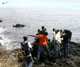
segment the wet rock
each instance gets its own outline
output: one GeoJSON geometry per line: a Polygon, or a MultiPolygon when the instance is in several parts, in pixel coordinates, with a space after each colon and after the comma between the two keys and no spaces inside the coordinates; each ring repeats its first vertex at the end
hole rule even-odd
{"type": "Polygon", "coordinates": [[[0,37],[0,40],[2,40],[2,37],[0,37]]]}
{"type": "Polygon", "coordinates": [[[17,28],[18,27],[25,27],[25,25],[21,24],[15,24],[17,25],[14,25],[12,26],[17,28]]]}
{"type": "Polygon", "coordinates": [[[1,23],[3,21],[1,20],[0,20],[1,23]]]}

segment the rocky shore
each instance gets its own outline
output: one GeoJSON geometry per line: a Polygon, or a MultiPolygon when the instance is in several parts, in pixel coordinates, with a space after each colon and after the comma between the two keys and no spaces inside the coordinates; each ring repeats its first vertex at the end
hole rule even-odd
{"type": "MultiPolygon", "coordinates": [[[[54,55],[55,54],[53,50],[50,51],[52,55],[52,56],[53,57],[49,58],[44,50],[42,50],[40,59],[37,63],[35,60],[33,67],[80,67],[80,43],[71,42],[69,46],[69,58],[66,58],[62,55],[61,57],[55,58],[54,55]]],[[[24,62],[18,62],[17,57],[18,57],[18,53],[19,49],[16,49],[12,51],[7,51],[0,49],[0,67],[24,67],[24,63],[23,65],[24,62]]],[[[33,47],[33,53],[32,51],[33,58],[35,56],[36,57],[38,46],[38,44],[35,44],[33,47]]],[[[61,49],[62,54],[63,52],[63,50],[61,49]]],[[[0,46],[1,48],[1,44],[0,46]]]]}

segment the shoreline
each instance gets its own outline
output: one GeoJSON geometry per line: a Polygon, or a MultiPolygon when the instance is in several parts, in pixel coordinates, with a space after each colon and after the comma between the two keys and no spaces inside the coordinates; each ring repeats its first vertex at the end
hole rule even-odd
{"type": "MultiPolygon", "coordinates": [[[[45,56],[46,54],[45,55],[43,54],[42,53],[44,52],[43,49],[41,55],[41,59],[43,55],[43,59],[45,58],[45,60],[44,61],[40,60],[39,61],[34,63],[33,66],[34,67],[54,67],[52,66],[57,67],[64,67],[66,64],[66,67],[79,67],[80,65],[80,48],[79,50],[80,46],[80,43],[71,42],[69,48],[69,55],[70,53],[69,58],[66,58],[62,56],[61,58],[54,58],[54,57],[51,59],[47,59],[47,57],[45,56]],[[64,63],[64,64],[63,65],[63,63],[64,63]]],[[[5,64],[5,67],[9,66],[7,67],[11,66],[12,67],[23,67],[23,66],[22,62],[18,62],[17,58],[18,60],[18,53],[19,49],[15,49],[10,51],[2,50],[0,48],[0,65],[3,67],[4,67],[5,64]]],[[[54,54],[54,51],[50,51],[50,52],[54,54]]]]}
{"type": "MultiPolygon", "coordinates": [[[[16,48],[12,50],[4,49],[6,48],[3,44],[2,46],[0,42],[0,50],[7,51],[13,51],[21,48],[16,48]]],[[[70,44],[75,44],[77,45],[75,46],[80,46],[76,44],[79,44],[80,44],[80,43],[72,41],[71,40],[70,44]]]]}

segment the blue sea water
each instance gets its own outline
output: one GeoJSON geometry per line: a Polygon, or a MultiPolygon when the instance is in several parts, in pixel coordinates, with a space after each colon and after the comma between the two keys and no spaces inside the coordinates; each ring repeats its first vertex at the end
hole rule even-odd
{"type": "MultiPolygon", "coordinates": [[[[72,37],[71,41],[78,42],[80,43],[80,10],[76,10],[60,9],[50,9],[52,8],[46,9],[47,8],[43,9],[37,8],[38,9],[22,8],[0,8],[0,20],[4,21],[1,23],[0,24],[0,37],[2,37],[2,40],[0,40],[0,44],[1,42],[2,44],[6,49],[10,49],[11,50],[16,48],[20,48],[20,42],[24,41],[23,40],[22,36],[23,37],[25,35],[31,34],[34,35],[36,34],[38,29],[41,29],[41,26],[45,26],[48,32],[48,39],[49,37],[52,41],[52,30],[53,28],[58,29],[63,29],[61,30],[67,29],[72,31],[72,37]],[[12,26],[17,24],[22,24],[26,26],[22,28],[16,28],[12,26]]],[[[28,41],[33,42],[34,40],[34,38],[32,37],[28,37],[28,41]]]]}

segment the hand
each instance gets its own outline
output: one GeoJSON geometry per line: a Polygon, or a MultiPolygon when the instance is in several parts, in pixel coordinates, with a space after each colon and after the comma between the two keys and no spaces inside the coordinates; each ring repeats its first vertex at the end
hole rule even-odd
{"type": "Polygon", "coordinates": [[[32,47],[31,49],[30,47],[30,52],[33,51],[32,47]]]}

